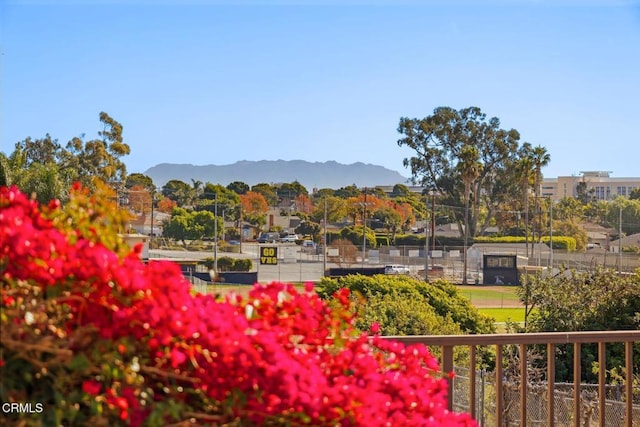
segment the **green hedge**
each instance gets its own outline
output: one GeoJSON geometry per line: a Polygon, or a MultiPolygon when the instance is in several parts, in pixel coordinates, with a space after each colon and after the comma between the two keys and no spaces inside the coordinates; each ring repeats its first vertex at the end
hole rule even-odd
{"type": "MultiPolygon", "coordinates": [[[[404,235],[397,235],[395,242],[396,246],[425,246],[425,238],[424,234],[406,234],[404,235]]],[[[444,247],[449,247],[464,246],[464,239],[457,237],[452,237],[436,236],[436,246],[441,248],[444,247]]],[[[429,236],[429,247],[432,243],[432,236],[429,236]]],[[[472,239],[469,239],[469,242],[472,243],[472,239]]]]}
{"type": "Polygon", "coordinates": [[[233,271],[246,272],[251,271],[252,267],[252,260],[250,259],[235,259],[235,261],[233,265],[233,271]]]}
{"type": "MultiPolygon", "coordinates": [[[[328,299],[338,290],[342,288],[347,288],[368,300],[375,296],[391,295],[393,299],[406,300],[420,300],[431,306],[442,322],[454,322],[464,333],[494,333],[495,329],[491,320],[477,311],[471,304],[469,300],[460,294],[455,286],[444,280],[439,280],[429,283],[406,276],[394,276],[378,275],[369,277],[361,275],[351,275],[337,278],[322,278],[316,289],[321,298],[328,299]]],[[[412,330],[402,331],[394,330],[393,332],[403,335],[412,333],[412,330]]]]}
{"type": "MultiPolygon", "coordinates": [[[[511,236],[489,237],[483,237],[485,236],[473,238],[475,243],[525,243],[526,241],[524,236],[511,236]]],[[[553,249],[560,249],[570,251],[576,251],[576,238],[565,236],[553,236],[553,249]]],[[[549,245],[550,240],[549,236],[542,236],[542,243],[549,245]]],[[[530,236],[529,240],[530,244],[532,240],[530,236]]]]}
{"type": "MultiPolygon", "coordinates": [[[[246,272],[251,271],[252,267],[252,259],[237,259],[225,256],[221,256],[223,257],[219,257],[217,261],[218,271],[227,271],[246,272]]],[[[210,257],[200,261],[200,265],[205,265],[208,269],[212,269],[215,263],[213,258],[210,257]]]]}
{"type": "MultiPolygon", "coordinates": [[[[335,232],[327,233],[327,239],[329,243],[334,239],[339,238],[346,238],[350,240],[357,246],[362,245],[362,228],[358,226],[355,230],[351,227],[347,227],[340,232],[335,232]]],[[[469,245],[476,243],[525,243],[525,236],[507,236],[493,237],[479,236],[469,240],[469,245]]],[[[415,246],[424,247],[425,243],[425,236],[418,234],[400,234],[395,236],[395,246],[415,246]]],[[[568,236],[553,236],[553,248],[559,250],[576,251],[576,239],[568,236]]],[[[447,247],[460,247],[464,245],[464,239],[459,237],[452,237],[436,236],[436,247],[440,248],[447,247]]],[[[375,236],[376,247],[388,244],[388,239],[384,236],[375,236]]],[[[373,238],[368,228],[367,233],[367,244],[372,247],[373,238]]],[[[549,245],[549,236],[542,236],[542,242],[549,245]]],[[[431,247],[431,241],[432,237],[429,237],[429,246],[431,247]]],[[[533,241],[529,236],[529,244],[533,241]]]]}
{"type": "Polygon", "coordinates": [[[385,235],[380,235],[376,234],[376,241],[377,247],[384,246],[389,246],[390,244],[390,239],[385,235]]]}
{"type": "MultiPolygon", "coordinates": [[[[355,246],[361,246],[363,241],[363,230],[361,226],[357,226],[355,227],[346,227],[341,230],[340,233],[341,238],[351,241],[355,246]]],[[[377,247],[377,243],[375,234],[372,229],[367,227],[366,230],[366,244],[368,248],[377,247]]]]}

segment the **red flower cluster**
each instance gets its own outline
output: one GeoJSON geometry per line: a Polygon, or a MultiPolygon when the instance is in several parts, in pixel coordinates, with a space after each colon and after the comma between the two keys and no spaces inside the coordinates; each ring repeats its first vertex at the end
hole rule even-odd
{"type": "Polygon", "coordinates": [[[256,285],[245,300],[235,295],[219,301],[210,296],[191,294],[189,285],[175,264],[162,262],[142,263],[134,252],[122,259],[101,245],[82,238],[70,243],[66,234],[43,216],[37,204],[13,187],[0,192],[0,270],[3,286],[2,307],[17,303],[4,292],[11,283],[26,281],[43,289],[56,288],[65,295],[70,314],[66,326],[68,333],[91,324],[98,329],[101,339],[115,343],[116,352],[147,367],[133,369],[139,376],[152,375],[174,379],[166,382],[143,382],[146,392],[136,390],[140,382],[114,387],[105,376],[87,376],[77,385],[89,398],[104,402],[119,414],[120,420],[132,425],[149,424],[154,402],[166,396],[179,400],[183,389],[189,386],[195,390],[199,400],[185,398],[183,403],[190,408],[207,409],[213,425],[240,419],[253,424],[276,423],[322,425],[396,425],[400,426],[475,425],[468,415],[446,411],[447,382],[439,375],[437,362],[424,346],[408,346],[359,333],[353,327],[353,320],[348,310],[348,292],[340,292],[332,305],[322,302],[309,285],[303,293],[287,284],[256,285]]]}

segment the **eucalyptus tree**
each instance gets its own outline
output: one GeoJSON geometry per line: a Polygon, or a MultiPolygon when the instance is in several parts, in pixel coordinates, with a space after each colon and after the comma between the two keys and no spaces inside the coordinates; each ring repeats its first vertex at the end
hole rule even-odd
{"type": "Polygon", "coordinates": [[[415,150],[415,155],[404,159],[404,165],[411,168],[412,181],[426,187],[427,191],[439,194],[447,204],[452,206],[461,229],[463,218],[461,213],[464,202],[464,184],[461,178],[462,168],[457,166],[462,160],[463,147],[472,146],[478,151],[478,163],[482,165],[470,191],[474,196],[472,213],[468,228],[471,237],[486,229],[504,201],[513,198],[515,165],[520,135],[515,129],[505,130],[500,128],[500,120],[495,117],[488,119],[477,106],[458,110],[447,107],[439,107],[434,110],[433,114],[422,119],[401,117],[398,132],[404,136],[396,142],[401,146],[406,146],[415,150]],[[479,207],[481,201],[488,212],[478,231],[478,224],[481,220],[479,207]]]}
{"type": "Polygon", "coordinates": [[[343,222],[347,216],[347,212],[348,212],[346,200],[342,198],[324,193],[323,198],[316,198],[316,202],[314,204],[314,210],[309,215],[310,219],[318,223],[323,222],[326,213],[327,222],[332,223],[336,223],[343,222]]]}
{"type": "Polygon", "coordinates": [[[126,165],[120,158],[130,153],[130,146],[123,141],[123,126],[105,112],[100,112],[99,117],[104,129],[98,132],[99,138],[84,141],[83,136],[74,138],[66,144],[66,153],[69,164],[77,167],[80,179],[85,185],[92,186],[91,181],[96,178],[108,183],[125,183],[127,174],[126,165]]]}
{"type": "Polygon", "coordinates": [[[128,175],[125,181],[125,187],[129,189],[135,186],[142,186],[151,193],[156,192],[156,187],[151,177],[148,176],[141,173],[133,173],[128,175]]]}
{"type": "Polygon", "coordinates": [[[316,202],[321,199],[331,196],[336,196],[335,194],[335,190],[330,188],[321,188],[314,192],[312,195],[316,202]]]}
{"type": "Polygon", "coordinates": [[[251,186],[251,192],[261,193],[265,199],[269,207],[270,206],[276,206],[278,203],[278,196],[275,189],[273,185],[266,183],[259,183],[251,186]]]}
{"type": "Polygon", "coordinates": [[[72,138],[64,147],[47,133],[43,138],[35,138],[28,137],[16,143],[13,152],[6,157],[2,167],[3,180],[16,185],[23,191],[34,195],[36,199],[44,203],[53,198],[65,200],[72,182],[78,181],[89,188],[93,188],[96,179],[114,186],[124,184],[126,177],[126,166],[120,158],[130,153],[130,147],[123,141],[122,125],[103,111],[98,115],[103,128],[98,133],[99,138],[84,142],[84,135],[72,138]]]}
{"type": "Polygon", "coordinates": [[[354,184],[347,186],[339,188],[340,189],[335,190],[334,195],[342,198],[347,199],[351,197],[356,197],[362,193],[362,191],[354,184]]]}
{"type": "Polygon", "coordinates": [[[239,219],[240,196],[235,192],[219,184],[214,184],[207,182],[202,189],[202,192],[199,199],[196,203],[196,209],[201,210],[207,210],[227,219],[235,221],[239,219]]]}
{"type": "Polygon", "coordinates": [[[250,186],[244,182],[240,181],[233,181],[226,186],[227,189],[232,191],[239,195],[244,194],[250,191],[250,186]]]}
{"type": "Polygon", "coordinates": [[[173,179],[164,184],[161,190],[162,195],[176,202],[180,207],[184,206],[189,205],[193,202],[194,198],[193,188],[188,184],[181,180],[173,179]]]}
{"type": "Polygon", "coordinates": [[[276,194],[281,199],[294,200],[297,196],[302,194],[307,195],[309,194],[307,189],[298,181],[294,181],[290,183],[283,183],[275,188],[276,194]]]}

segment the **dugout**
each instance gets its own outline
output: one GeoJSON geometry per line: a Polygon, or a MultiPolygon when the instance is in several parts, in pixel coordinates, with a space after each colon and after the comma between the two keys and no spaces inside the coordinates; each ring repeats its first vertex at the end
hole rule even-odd
{"type": "Polygon", "coordinates": [[[483,255],[483,284],[488,285],[519,285],[519,277],[517,265],[517,256],[515,255],[495,254],[497,255],[486,254],[488,255],[483,255]]]}

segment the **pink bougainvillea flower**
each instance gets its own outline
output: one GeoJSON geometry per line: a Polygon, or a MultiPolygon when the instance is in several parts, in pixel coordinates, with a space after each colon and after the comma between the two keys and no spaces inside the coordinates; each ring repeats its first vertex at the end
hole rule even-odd
{"type": "MultiPolygon", "coordinates": [[[[437,361],[425,346],[408,346],[379,337],[380,324],[371,324],[372,337],[355,329],[348,289],[335,292],[335,303],[322,302],[309,282],[300,293],[292,284],[255,285],[245,298],[231,295],[221,300],[209,295],[195,295],[176,264],[167,262],[141,263],[137,248],[127,256],[110,251],[99,242],[65,229],[68,225],[47,219],[40,211],[37,203],[13,187],[0,189],[0,276],[4,290],[23,280],[43,294],[53,287],[67,313],[61,333],[68,336],[85,327],[97,331],[95,338],[101,348],[85,350],[84,358],[107,366],[113,375],[79,374],[74,387],[91,396],[100,396],[112,422],[143,426],[157,407],[164,411],[168,400],[180,411],[207,415],[198,423],[212,425],[239,422],[258,426],[282,420],[291,424],[361,426],[475,426],[468,414],[457,414],[447,411],[447,380],[440,375],[437,361]]],[[[2,294],[1,309],[20,306],[14,296],[2,294]]],[[[28,329],[21,316],[9,320],[28,329]]],[[[62,209],[59,203],[49,203],[48,210],[62,209]]],[[[94,227],[87,215],[84,231],[94,227]]],[[[10,359],[4,351],[0,366],[10,359]]],[[[35,317],[38,308],[30,307],[35,317]]]]}
{"type": "Polygon", "coordinates": [[[85,380],[82,384],[82,391],[90,395],[95,396],[99,394],[103,385],[99,382],[94,380],[85,380]]]}
{"type": "Polygon", "coordinates": [[[370,327],[370,332],[374,334],[376,334],[380,332],[380,326],[378,322],[373,322],[370,327]]]}

